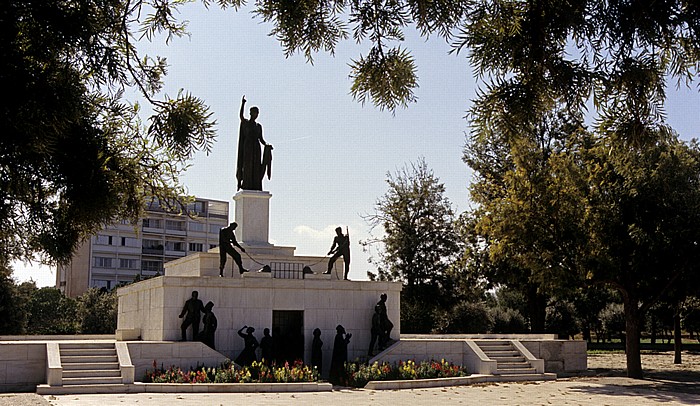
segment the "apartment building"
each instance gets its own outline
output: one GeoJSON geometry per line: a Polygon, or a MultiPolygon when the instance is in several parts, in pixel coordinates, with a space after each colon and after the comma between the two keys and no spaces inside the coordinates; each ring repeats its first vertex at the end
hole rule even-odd
{"type": "Polygon", "coordinates": [[[194,217],[169,213],[156,201],[149,203],[144,217],[136,225],[125,220],[106,227],[88,239],[82,244],[68,264],[58,267],[56,285],[66,296],[75,297],[81,295],[90,287],[102,287],[110,289],[120,284],[131,282],[138,278],[155,276],[163,274],[163,263],[197,252],[203,252],[218,246],[218,234],[220,229],[228,224],[229,202],[207,199],[197,198],[187,208],[194,217]]]}

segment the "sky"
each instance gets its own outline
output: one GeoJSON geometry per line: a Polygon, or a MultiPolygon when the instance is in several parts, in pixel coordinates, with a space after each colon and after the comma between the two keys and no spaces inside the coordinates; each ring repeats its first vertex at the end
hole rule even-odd
{"type": "MultiPolygon", "coordinates": [[[[369,103],[362,105],[351,97],[350,62],[369,52],[370,44],[347,40],[339,44],[334,55],[319,52],[311,65],[301,53],[286,58],[282,46],[269,33],[273,26],[252,15],[249,8],[224,10],[195,3],[180,7],[179,19],[188,20],[188,36],[173,39],[167,46],[163,37],[156,37],[152,42],[142,41],[139,47],[144,55],[166,57],[169,67],[163,92],[173,97],[182,89],[204,100],[217,123],[217,139],[210,154],[197,153],[181,180],[190,194],[200,197],[228,201],[230,205],[230,221],[234,219],[235,165],[241,96],[247,96],[246,118],[250,107],[259,106],[264,139],[274,146],[271,180],[263,180],[263,189],[270,192],[270,242],[276,245],[296,247],[296,255],[325,255],[330,248],[337,225],[350,230],[352,255],[350,279],[367,279],[367,271],[375,270],[358,242],[370,237],[370,226],[362,217],[374,212],[377,200],[387,192],[386,174],[394,173],[422,157],[446,188],[446,195],[457,214],[470,208],[468,190],[472,171],[460,160],[470,126],[465,117],[479,88],[465,52],[458,54],[448,54],[451,48],[443,39],[432,37],[427,40],[409,29],[403,46],[412,51],[418,70],[419,88],[414,91],[418,101],[394,112],[382,111],[369,103]]],[[[672,86],[666,106],[669,122],[684,139],[693,138],[700,122],[697,112],[700,96],[696,88],[675,90],[672,86]]],[[[21,281],[32,279],[40,286],[55,285],[55,270],[38,264],[14,263],[14,279],[21,281]]]]}

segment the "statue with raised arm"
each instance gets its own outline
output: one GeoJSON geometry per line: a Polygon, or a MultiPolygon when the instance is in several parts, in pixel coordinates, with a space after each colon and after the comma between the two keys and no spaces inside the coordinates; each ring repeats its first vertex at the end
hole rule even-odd
{"type": "Polygon", "coordinates": [[[347,280],[350,266],[350,241],[349,232],[346,231],[346,235],[343,235],[341,226],[335,229],[336,233],[331,248],[327,255],[332,255],[329,260],[327,270],[324,274],[330,274],[337,259],[342,256],[344,263],[344,279],[347,280]]]}
{"type": "Polygon", "coordinates": [[[246,101],[245,96],[243,96],[239,113],[240,121],[236,173],[237,183],[237,189],[252,190],[262,191],[262,180],[266,172],[269,180],[271,174],[272,152],[273,147],[265,142],[262,133],[262,126],[256,120],[259,114],[259,107],[250,107],[250,119],[244,118],[244,109],[246,101]],[[264,153],[261,153],[261,143],[264,147],[264,153]]]}

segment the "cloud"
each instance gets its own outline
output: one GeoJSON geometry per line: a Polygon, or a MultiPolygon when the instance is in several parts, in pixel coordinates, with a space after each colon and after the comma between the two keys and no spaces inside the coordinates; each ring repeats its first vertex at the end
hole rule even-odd
{"type": "Polygon", "coordinates": [[[324,228],[320,230],[315,229],[311,227],[304,225],[300,225],[296,227],[295,226],[294,231],[297,235],[317,240],[332,240],[335,235],[335,229],[338,225],[329,225],[324,228]]]}

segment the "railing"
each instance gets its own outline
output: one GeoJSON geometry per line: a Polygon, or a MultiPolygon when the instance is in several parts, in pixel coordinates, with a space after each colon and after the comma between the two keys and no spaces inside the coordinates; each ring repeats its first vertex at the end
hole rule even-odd
{"type": "Polygon", "coordinates": [[[304,274],[303,270],[304,266],[302,263],[282,262],[271,262],[270,266],[272,273],[272,278],[283,279],[304,279],[304,274]]]}
{"type": "Polygon", "coordinates": [[[162,255],[164,251],[165,250],[161,247],[162,248],[150,247],[143,247],[142,249],[142,253],[145,254],[149,254],[162,255]]]}

